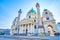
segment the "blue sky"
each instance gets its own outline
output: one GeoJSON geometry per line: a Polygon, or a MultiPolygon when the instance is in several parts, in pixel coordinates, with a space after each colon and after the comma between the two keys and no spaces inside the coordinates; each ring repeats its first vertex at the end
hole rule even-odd
{"type": "Polygon", "coordinates": [[[22,9],[21,19],[24,19],[22,18],[26,17],[27,12],[32,8],[34,8],[36,10],[35,4],[38,2],[40,5],[41,14],[43,13],[41,12],[45,9],[48,9],[49,10],[53,13],[54,17],[56,20],[56,22],[60,22],[60,1],[58,0],[0,0],[0,28],[5,28],[3,29],[11,28],[12,23],[14,19],[18,14],[18,10],[21,9],[22,9]]]}

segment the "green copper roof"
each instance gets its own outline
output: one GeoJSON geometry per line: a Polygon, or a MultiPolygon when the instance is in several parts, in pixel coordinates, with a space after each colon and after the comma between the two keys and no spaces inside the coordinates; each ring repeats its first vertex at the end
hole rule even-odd
{"type": "Polygon", "coordinates": [[[28,14],[29,13],[33,14],[37,12],[32,8],[33,9],[29,10],[28,14]]]}

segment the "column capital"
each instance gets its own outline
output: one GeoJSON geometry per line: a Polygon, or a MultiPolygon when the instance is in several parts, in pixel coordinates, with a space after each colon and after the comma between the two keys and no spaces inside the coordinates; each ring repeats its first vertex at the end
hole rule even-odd
{"type": "Polygon", "coordinates": [[[39,3],[36,3],[36,7],[40,7],[39,3]]]}
{"type": "Polygon", "coordinates": [[[18,13],[22,13],[21,9],[19,9],[18,13]]]}

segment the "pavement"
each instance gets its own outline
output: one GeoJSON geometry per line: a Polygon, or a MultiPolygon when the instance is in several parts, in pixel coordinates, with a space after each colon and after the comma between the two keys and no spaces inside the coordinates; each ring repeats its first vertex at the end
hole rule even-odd
{"type": "MultiPolygon", "coordinates": [[[[9,38],[6,40],[10,39],[13,40],[11,39],[18,40],[60,40],[60,36],[6,36],[2,37],[3,38],[9,38]]],[[[1,35],[0,37],[1,38],[1,35]]]]}

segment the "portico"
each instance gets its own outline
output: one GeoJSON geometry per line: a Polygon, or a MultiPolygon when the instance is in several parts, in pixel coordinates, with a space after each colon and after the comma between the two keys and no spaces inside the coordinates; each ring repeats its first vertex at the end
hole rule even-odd
{"type": "Polygon", "coordinates": [[[23,22],[22,20],[20,23],[20,28],[19,33],[22,34],[27,34],[27,35],[35,33],[34,32],[34,24],[35,26],[34,22],[26,20],[26,21],[23,22]]]}

